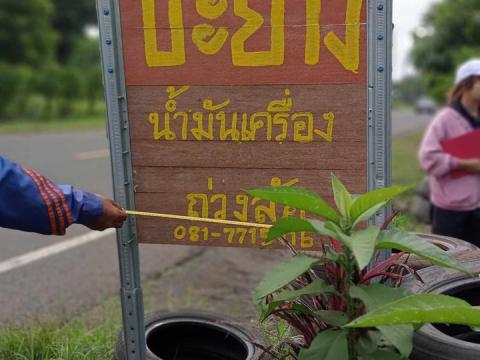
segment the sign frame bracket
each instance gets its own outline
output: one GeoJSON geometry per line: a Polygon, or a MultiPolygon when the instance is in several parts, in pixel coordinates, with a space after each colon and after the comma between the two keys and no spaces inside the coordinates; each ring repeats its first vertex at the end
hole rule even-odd
{"type": "MultiPolygon", "coordinates": [[[[134,193],[127,105],[125,74],[124,70],[119,0],[96,0],[100,37],[100,48],[102,63],[103,80],[105,95],[108,121],[107,126],[107,135],[109,139],[113,180],[114,198],[123,208],[134,210],[134,193]]],[[[119,260],[121,289],[120,290],[123,324],[123,332],[126,355],[126,360],[141,360],[145,359],[146,350],[143,301],[140,273],[139,248],[136,233],[136,224],[135,217],[129,217],[123,228],[117,231],[117,244],[119,260]]]]}
{"type": "MultiPolygon", "coordinates": [[[[391,185],[391,91],[392,55],[392,0],[365,0],[367,5],[368,48],[367,109],[368,153],[368,190],[386,187],[391,185]]],[[[110,146],[113,180],[114,198],[124,208],[134,210],[134,190],[127,105],[125,74],[124,69],[119,0],[96,0],[100,35],[100,47],[108,122],[107,130],[110,146]]],[[[127,360],[144,360],[146,355],[143,300],[141,285],[139,253],[135,217],[129,217],[124,227],[117,231],[117,242],[119,258],[121,290],[120,290],[127,360]]],[[[380,224],[388,217],[388,210],[377,214],[375,224],[380,224]]],[[[382,252],[380,258],[388,257],[388,252],[382,252]]]]}
{"type": "MultiPolygon", "coordinates": [[[[391,107],[393,31],[393,0],[368,0],[368,75],[368,105],[367,116],[368,122],[367,126],[368,132],[368,191],[391,186],[391,107]]],[[[392,211],[388,208],[377,213],[373,223],[377,225],[383,224],[392,211]]],[[[384,260],[390,255],[390,250],[380,251],[377,261],[384,260]]]]}

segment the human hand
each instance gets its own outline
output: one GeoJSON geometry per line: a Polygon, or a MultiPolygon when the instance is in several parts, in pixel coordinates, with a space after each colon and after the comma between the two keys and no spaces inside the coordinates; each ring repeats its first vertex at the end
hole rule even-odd
{"type": "Polygon", "coordinates": [[[459,169],[475,174],[480,174],[480,158],[474,158],[472,159],[463,159],[459,161],[459,169]]]}
{"type": "Polygon", "coordinates": [[[86,224],[87,227],[93,230],[100,231],[110,228],[119,228],[123,226],[123,224],[127,217],[127,212],[111,199],[97,194],[97,196],[101,199],[103,206],[103,211],[101,215],[97,220],[97,221],[91,224],[86,224]]]}

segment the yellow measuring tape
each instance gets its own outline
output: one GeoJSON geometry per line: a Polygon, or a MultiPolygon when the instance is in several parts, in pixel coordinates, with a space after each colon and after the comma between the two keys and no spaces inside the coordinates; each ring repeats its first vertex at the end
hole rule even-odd
{"type": "Polygon", "coordinates": [[[217,219],[205,218],[194,217],[169,214],[156,213],[135,211],[128,210],[125,212],[129,215],[155,217],[170,219],[182,220],[200,222],[204,222],[221,224],[243,226],[249,227],[264,228],[269,228],[273,225],[246,222],[234,221],[217,219]]]}

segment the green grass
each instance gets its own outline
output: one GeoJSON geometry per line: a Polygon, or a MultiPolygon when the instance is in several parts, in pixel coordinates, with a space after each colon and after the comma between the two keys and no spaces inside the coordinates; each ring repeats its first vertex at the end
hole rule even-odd
{"type": "Polygon", "coordinates": [[[415,134],[401,137],[394,140],[392,146],[392,183],[395,185],[399,185],[414,186],[420,183],[425,174],[419,165],[417,158],[418,149],[422,138],[423,132],[420,132],[415,134]]]}
{"type": "Polygon", "coordinates": [[[62,119],[40,120],[28,120],[24,119],[5,122],[0,122],[0,134],[7,134],[41,132],[64,131],[91,130],[89,129],[100,129],[106,127],[106,118],[102,115],[94,115],[90,116],[81,116],[62,119]]]}
{"type": "Polygon", "coordinates": [[[11,326],[0,329],[0,360],[83,360],[87,359],[98,360],[109,360],[113,359],[115,339],[122,325],[120,314],[119,299],[112,299],[107,301],[101,306],[91,311],[73,319],[64,324],[54,323],[47,324],[43,323],[37,323],[22,328],[11,326]]]}
{"type": "MultiPolygon", "coordinates": [[[[123,326],[121,315],[120,299],[117,295],[105,300],[98,306],[64,323],[38,321],[28,325],[9,325],[0,327],[0,360],[113,360],[116,338],[123,326]]],[[[180,271],[181,266],[175,266],[142,283],[144,294],[144,309],[147,314],[158,309],[158,299],[154,299],[153,289],[157,287],[161,278],[174,275],[176,271],[180,271]]],[[[190,307],[193,301],[191,285],[186,285],[185,294],[179,297],[175,297],[167,293],[161,308],[169,309],[190,307]]],[[[200,308],[206,308],[206,304],[200,303],[197,297],[196,306],[200,308]]]]}
{"type": "MultiPolygon", "coordinates": [[[[409,186],[412,189],[396,200],[396,206],[402,208],[408,208],[413,198],[415,189],[425,177],[425,172],[420,168],[417,156],[420,143],[423,135],[423,131],[394,139],[392,146],[392,181],[393,185],[409,186]]],[[[419,223],[409,212],[403,212],[394,219],[394,226],[408,231],[423,232],[428,232],[429,228],[425,224],[419,223]]]]}
{"type": "Polygon", "coordinates": [[[398,101],[393,101],[392,108],[393,111],[412,111],[412,110],[414,107],[414,105],[398,101]]]}

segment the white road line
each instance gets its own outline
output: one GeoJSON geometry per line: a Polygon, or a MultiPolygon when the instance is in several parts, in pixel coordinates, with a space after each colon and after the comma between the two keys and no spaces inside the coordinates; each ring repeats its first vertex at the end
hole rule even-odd
{"type": "Polygon", "coordinates": [[[19,268],[37,261],[63,252],[100,239],[115,233],[115,229],[109,229],[101,232],[92,231],[82,235],[42,248],[7,260],[0,263],[0,274],[19,268]]]}
{"type": "Polygon", "coordinates": [[[77,160],[85,160],[96,159],[105,158],[109,157],[109,149],[98,149],[100,150],[95,150],[83,152],[79,152],[74,154],[74,159],[77,160]]]}

